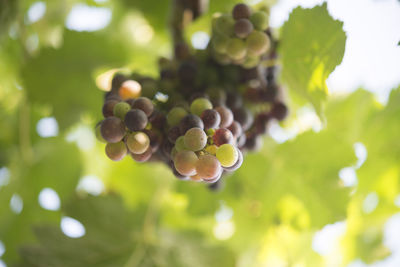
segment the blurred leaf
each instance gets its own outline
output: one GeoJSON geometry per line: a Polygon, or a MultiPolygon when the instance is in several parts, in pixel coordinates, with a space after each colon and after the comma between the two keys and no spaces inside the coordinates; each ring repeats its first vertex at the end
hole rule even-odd
{"type": "Polygon", "coordinates": [[[326,80],[330,74],[341,61],[344,54],[346,36],[342,28],[344,23],[335,20],[330,16],[327,10],[327,4],[325,3],[321,6],[317,6],[311,9],[304,9],[299,7],[293,10],[287,22],[283,25],[281,37],[282,40],[280,50],[282,57],[283,71],[282,75],[289,88],[304,97],[313,104],[318,114],[322,115],[322,105],[326,101],[327,91],[326,80]]]}

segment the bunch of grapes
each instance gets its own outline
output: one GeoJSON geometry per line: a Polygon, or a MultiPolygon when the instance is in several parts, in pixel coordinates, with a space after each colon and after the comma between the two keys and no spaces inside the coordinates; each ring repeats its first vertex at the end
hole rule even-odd
{"type": "Polygon", "coordinates": [[[269,18],[268,13],[262,10],[254,11],[246,4],[237,4],[233,9],[231,14],[221,14],[216,16],[213,22],[212,40],[211,42],[214,56],[217,61],[222,64],[236,64],[241,65],[246,68],[251,68],[257,66],[260,60],[260,57],[268,51],[271,44],[270,39],[266,32],[268,28],[268,22],[269,18]]]}
{"type": "Polygon", "coordinates": [[[129,154],[137,162],[153,161],[165,163],[178,179],[199,181],[210,183],[211,190],[218,188],[223,177],[236,170],[242,165],[245,153],[259,149],[262,144],[262,136],[266,134],[271,121],[285,119],[288,113],[283,90],[278,81],[279,71],[277,49],[278,43],[268,25],[268,17],[266,12],[260,11],[253,12],[249,7],[243,4],[239,4],[234,7],[232,15],[222,15],[217,18],[214,24],[213,36],[207,49],[194,51],[184,42],[175,43],[174,59],[161,58],[159,62],[160,72],[159,78],[155,79],[137,74],[126,75],[116,74],[112,81],[111,90],[105,94],[103,109],[104,120],[97,124],[96,133],[99,140],[107,143],[105,148],[106,154],[112,160],[119,161],[129,154]],[[224,52],[230,59],[229,64],[220,61],[216,55],[216,40],[220,37],[237,40],[246,44],[242,63],[235,56],[236,52],[229,49],[224,52]],[[233,27],[235,36],[229,35],[229,31],[216,30],[222,25],[226,25],[234,25],[243,23],[251,25],[251,29],[246,36],[238,25],[233,27]],[[266,42],[258,51],[254,50],[251,39],[253,33],[263,35],[266,42]],[[256,56],[258,62],[251,67],[243,62],[256,56]]]}

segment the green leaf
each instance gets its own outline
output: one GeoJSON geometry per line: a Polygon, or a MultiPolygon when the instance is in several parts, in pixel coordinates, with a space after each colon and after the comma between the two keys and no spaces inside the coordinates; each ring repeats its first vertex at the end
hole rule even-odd
{"type": "Polygon", "coordinates": [[[313,104],[318,114],[321,115],[323,111],[323,104],[326,100],[327,96],[327,91],[326,80],[330,74],[341,61],[344,54],[346,36],[342,28],[343,23],[335,20],[328,14],[326,2],[321,6],[317,6],[311,9],[304,9],[299,7],[293,10],[287,22],[283,25],[281,37],[282,40],[280,50],[282,57],[283,71],[282,75],[290,90],[297,93],[313,104]]]}

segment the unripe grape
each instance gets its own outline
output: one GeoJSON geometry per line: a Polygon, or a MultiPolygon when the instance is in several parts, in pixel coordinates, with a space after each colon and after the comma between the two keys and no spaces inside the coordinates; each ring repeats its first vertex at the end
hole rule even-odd
{"type": "Polygon", "coordinates": [[[135,132],[137,133],[132,133],[127,136],[126,141],[127,146],[130,151],[135,154],[141,154],[145,152],[149,147],[150,143],[150,139],[149,138],[145,133],[141,132],[135,132]]]}
{"type": "Polygon", "coordinates": [[[214,20],[215,29],[221,34],[228,35],[228,36],[234,33],[234,20],[231,16],[227,14],[223,14],[214,20]]]}
{"type": "Polygon", "coordinates": [[[270,46],[270,42],[269,38],[264,32],[258,31],[253,31],[248,37],[246,40],[247,45],[247,49],[250,55],[260,55],[264,53],[268,50],[270,46]]]}
{"type": "Polygon", "coordinates": [[[220,162],[223,167],[230,167],[234,165],[237,161],[239,156],[238,153],[238,151],[233,145],[229,144],[225,144],[217,148],[216,156],[220,162]]]}
{"type": "Polygon", "coordinates": [[[167,121],[170,126],[174,126],[179,124],[182,118],[186,116],[187,115],[187,111],[184,108],[180,107],[174,107],[174,108],[170,110],[170,111],[167,115],[167,121]]]}
{"type": "Polygon", "coordinates": [[[239,60],[245,57],[247,52],[247,50],[246,43],[242,40],[238,38],[232,38],[228,41],[227,48],[227,53],[231,59],[232,58],[234,60],[239,60]]]}
{"type": "Polygon", "coordinates": [[[198,116],[201,116],[202,112],[207,109],[212,109],[213,107],[211,102],[206,98],[196,98],[191,104],[190,109],[191,113],[192,113],[198,116]]]}
{"type": "Polygon", "coordinates": [[[123,159],[126,155],[127,154],[127,150],[126,146],[124,142],[120,141],[121,142],[113,143],[108,143],[105,148],[106,155],[112,160],[115,161],[119,161],[123,159]]]}
{"type": "Polygon", "coordinates": [[[222,54],[226,53],[228,42],[230,39],[228,36],[220,34],[219,34],[212,38],[212,43],[214,50],[218,52],[218,53],[222,53],[222,54]]]}
{"type": "Polygon", "coordinates": [[[122,120],[124,120],[126,114],[131,108],[130,104],[129,104],[125,102],[118,102],[114,107],[113,111],[114,115],[122,120]]]}
{"type": "Polygon", "coordinates": [[[175,143],[175,148],[177,151],[188,150],[185,145],[184,140],[184,136],[180,136],[179,139],[178,137],[175,143]]]}
{"type": "Polygon", "coordinates": [[[252,23],[255,29],[262,31],[266,30],[268,27],[268,22],[269,18],[267,13],[262,11],[256,11],[250,16],[250,20],[252,23]]]}
{"type": "Polygon", "coordinates": [[[184,136],[184,143],[187,148],[188,149],[192,151],[198,151],[204,148],[207,143],[207,136],[205,132],[201,129],[199,128],[193,128],[189,130],[188,130],[184,136]]]}

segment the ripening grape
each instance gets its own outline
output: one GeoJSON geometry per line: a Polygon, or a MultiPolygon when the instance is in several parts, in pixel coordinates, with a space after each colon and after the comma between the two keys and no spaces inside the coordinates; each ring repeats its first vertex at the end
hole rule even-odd
{"type": "Polygon", "coordinates": [[[225,128],[229,126],[233,122],[234,118],[232,111],[228,108],[224,106],[220,106],[214,109],[219,113],[219,114],[221,118],[220,125],[221,128],[225,128]]]}
{"type": "Polygon", "coordinates": [[[206,90],[207,94],[209,95],[213,106],[218,106],[225,105],[226,99],[226,94],[224,90],[217,88],[211,87],[206,90]]]}
{"type": "Polygon", "coordinates": [[[215,19],[214,22],[214,27],[217,32],[221,34],[228,35],[229,35],[233,34],[234,30],[234,20],[231,16],[227,14],[223,14],[215,19]]]}
{"type": "Polygon", "coordinates": [[[174,126],[179,124],[182,118],[186,116],[187,115],[187,111],[184,108],[180,107],[175,107],[171,109],[167,115],[167,121],[170,126],[174,126]]]}
{"type": "Polygon", "coordinates": [[[277,119],[278,120],[282,120],[286,118],[288,114],[288,110],[285,104],[281,103],[275,103],[272,108],[270,112],[271,116],[277,119]]]}
{"type": "Polygon", "coordinates": [[[135,154],[141,154],[143,153],[149,148],[150,144],[150,140],[148,136],[145,133],[141,132],[135,132],[137,133],[132,133],[127,136],[126,141],[127,146],[130,151],[135,154]]]}
{"type": "Polygon", "coordinates": [[[206,134],[202,129],[198,128],[192,128],[185,133],[184,138],[184,143],[187,148],[188,149],[192,151],[198,151],[204,148],[207,143],[207,136],[206,134]]]}
{"type": "Polygon", "coordinates": [[[247,150],[254,151],[256,151],[260,149],[262,145],[262,141],[259,135],[252,134],[254,135],[251,135],[246,138],[246,142],[244,146],[247,150]]]}
{"type": "Polygon", "coordinates": [[[180,137],[176,139],[175,146],[175,148],[177,151],[188,150],[185,145],[184,140],[184,136],[180,136],[180,137]]]}
{"type": "Polygon", "coordinates": [[[161,144],[162,138],[162,137],[159,131],[152,129],[153,130],[144,129],[143,132],[149,137],[150,141],[150,146],[152,150],[153,153],[157,151],[161,144]]]}
{"type": "Polygon", "coordinates": [[[240,19],[238,20],[237,20],[234,26],[234,30],[237,37],[242,38],[246,38],[253,30],[254,29],[252,23],[247,19],[240,19]]]}
{"type": "Polygon", "coordinates": [[[158,129],[162,129],[165,125],[166,121],[166,117],[162,112],[155,110],[150,117],[149,120],[152,125],[152,127],[154,127],[158,129]]]}
{"type": "Polygon", "coordinates": [[[131,99],[126,99],[125,102],[127,103],[132,107],[135,100],[136,99],[129,98],[131,99]]]}
{"type": "Polygon", "coordinates": [[[241,125],[236,121],[233,121],[231,125],[228,128],[231,132],[234,138],[238,138],[243,132],[241,125]]]}
{"type": "Polygon", "coordinates": [[[107,143],[107,144],[105,148],[106,155],[112,160],[115,161],[119,161],[123,159],[126,155],[127,153],[127,149],[125,143],[122,141],[115,143],[107,143]]]}
{"type": "Polygon", "coordinates": [[[238,38],[232,38],[228,41],[227,48],[227,53],[230,58],[234,60],[238,60],[242,59],[246,56],[247,50],[246,42],[238,38]]]}
{"type": "Polygon", "coordinates": [[[134,131],[138,131],[143,130],[146,126],[148,122],[148,119],[146,115],[142,110],[136,109],[132,109],[125,115],[125,119],[124,120],[126,125],[129,130],[134,131]]]}
{"type": "Polygon", "coordinates": [[[105,139],[102,137],[101,132],[101,122],[100,122],[96,125],[95,130],[95,135],[98,141],[102,142],[103,143],[107,143],[105,139]]]}
{"type": "Polygon", "coordinates": [[[213,141],[216,146],[220,146],[224,144],[233,144],[234,142],[234,138],[232,134],[229,129],[223,128],[221,128],[217,130],[213,136],[213,141]]]}
{"type": "Polygon", "coordinates": [[[243,162],[243,156],[242,152],[238,149],[237,150],[238,154],[238,158],[235,164],[234,164],[230,167],[224,167],[224,170],[231,172],[232,172],[240,168],[243,162]]]}
{"type": "Polygon", "coordinates": [[[236,4],[232,11],[232,15],[235,20],[237,20],[245,18],[250,18],[252,12],[251,8],[247,5],[242,3],[236,4]]]}
{"type": "Polygon", "coordinates": [[[102,109],[103,116],[106,118],[114,115],[114,109],[115,105],[119,103],[119,101],[117,100],[106,100],[106,101],[103,106],[102,109]]]}
{"type": "Polygon", "coordinates": [[[149,147],[144,153],[140,154],[138,154],[130,153],[131,157],[137,162],[145,162],[149,160],[151,158],[152,154],[152,149],[149,147]]]}
{"type": "Polygon", "coordinates": [[[251,112],[247,109],[243,107],[242,108],[236,109],[233,111],[234,119],[235,120],[239,122],[242,127],[243,131],[247,131],[251,126],[253,123],[253,116],[251,112]]]}
{"type": "Polygon", "coordinates": [[[226,103],[229,108],[233,109],[241,107],[243,104],[243,100],[240,94],[239,94],[235,92],[228,92],[227,94],[227,98],[226,103]]]}
{"type": "Polygon", "coordinates": [[[248,37],[246,40],[247,45],[247,49],[250,55],[260,55],[264,53],[268,50],[270,46],[270,42],[269,38],[264,32],[258,31],[253,31],[248,37]]]}
{"type": "Polygon", "coordinates": [[[221,165],[217,158],[215,156],[205,154],[207,155],[204,155],[200,156],[196,164],[196,169],[197,175],[198,175],[203,179],[212,179],[216,177],[221,171],[221,165]]]}
{"type": "Polygon", "coordinates": [[[107,117],[101,124],[100,130],[101,132],[102,137],[109,143],[114,143],[118,142],[122,140],[125,134],[125,126],[121,119],[111,116],[113,117],[107,117]]]}
{"type": "Polygon", "coordinates": [[[131,108],[130,104],[129,104],[125,102],[120,102],[116,104],[113,109],[114,116],[115,116],[121,119],[122,120],[124,120],[126,114],[131,108]]]}
{"type": "Polygon", "coordinates": [[[152,102],[149,98],[145,97],[140,97],[134,100],[132,107],[134,109],[139,109],[143,111],[148,117],[153,113],[154,107],[153,103],[152,102]]]}
{"type": "Polygon", "coordinates": [[[204,128],[204,124],[202,120],[199,116],[192,114],[188,114],[182,119],[179,125],[180,132],[181,134],[185,134],[187,131],[188,130],[195,127],[203,129],[204,128]]]}
{"type": "Polygon", "coordinates": [[[247,140],[246,134],[244,134],[240,135],[237,139],[237,147],[240,148],[244,147],[244,146],[246,142],[246,138],[247,140]]]}
{"type": "Polygon", "coordinates": [[[238,153],[238,151],[233,145],[229,144],[224,144],[217,148],[216,155],[217,158],[220,162],[223,167],[230,167],[234,165],[237,161],[239,156],[238,153]]]}
{"type": "Polygon", "coordinates": [[[167,135],[168,139],[171,143],[175,143],[178,137],[181,136],[180,128],[178,126],[174,126],[172,127],[168,130],[168,131],[167,135]]]}
{"type": "Polygon", "coordinates": [[[196,164],[198,160],[197,155],[192,151],[182,150],[184,151],[181,151],[177,152],[174,158],[174,165],[176,169],[181,175],[188,176],[192,176],[196,174],[196,164]]]}
{"type": "Polygon", "coordinates": [[[198,116],[201,116],[202,112],[207,109],[212,109],[213,107],[211,102],[206,98],[197,98],[191,103],[190,108],[191,113],[192,113],[198,116]]]}
{"type": "Polygon", "coordinates": [[[118,91],[120,97],[124,100],[132,98],[136,98],[140,96],[141,90],[141,86],[137,81],[131,80],[126,80],[128,81],[124,81],[118,91]]]}
{"type": "Polygon", "coordinates": [[[268,113],[264,112],[262,112],[257,115],[254,122],[254,130],[256,134],[266,134],[268,129],[268,123],[271,118],[271,117],[268,113]]]}
{"type": "Polygon", "coordinates": [[[221,117],[219,113],[216,110],[212,109],[207,109],[206,111],[205,109],[201,115],[201,118],[204,124],[204,129],[216,128],[220,125],[221,121],[221,117]]]}
{"type": "Polygon", "coordinates": [[[217,53],[222,53],[222,54],[226,53],[227,45],[230,38],[228,36],[221,34],[215,35],[212,40],[212,45],[215,51],[219,52],[217,53]]]}
{"type": "Polygon", "coordinates": [[[267,29],[268,27],[268,22],[269,18],[267,13],[262,11],[256,11],[250,16],[250,20],[256,30],[263,31],[267,29]]]}

